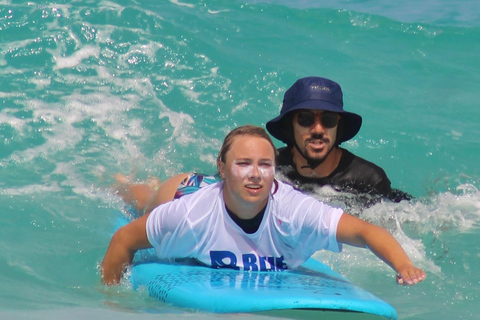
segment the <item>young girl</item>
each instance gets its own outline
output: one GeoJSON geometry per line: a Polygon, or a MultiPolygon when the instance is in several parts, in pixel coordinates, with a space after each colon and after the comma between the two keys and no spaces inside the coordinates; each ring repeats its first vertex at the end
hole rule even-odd
{"type": "Polygon", "coordinates": [[[299,191],[284,183],[275,180],[276,149],[268,135],[261,127],[243,126],[233,130],[226,137],[217,159],[217,165],[221,181],[204,187],[193,193],[159,206],[120,229],[113,236],[102,263],[102,281],[109,285],[119,283],[125,268],[131,263],[136,250],[153,246],[160,258],[195,258],[205,265],[217,268],[230,268],[255,271],[292,269],[303,263],[315,252],[322,249],[340,251],[343,243],[361,247],[367,247],[396,271],[398,283],[411,285],[423,281],[426,276],[424,271],[414,266],[398,242],[384,229],[347,214],[299,191]]]}

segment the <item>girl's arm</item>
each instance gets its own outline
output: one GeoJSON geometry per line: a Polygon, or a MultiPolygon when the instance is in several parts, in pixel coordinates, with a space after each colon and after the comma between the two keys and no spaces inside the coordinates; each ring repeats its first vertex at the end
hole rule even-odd
{"type": "Polygon", "coordinates": [[[426,276],[425,272],[419,268],[415,267],[401,246],[391,234],[385,229],[344,213],[340,219],[337,229],[337,241],[359,247],[367,247],[381,259],[393,268],[397,273],[397,282],[400,284],[413,285],[424,280],[426,276]]]}
{"type": "Polygon", "coordinates": [[[150,247],[151,245],[147,238],[146,231],[146,221],[149,215],[144,215],[117,230],[111,240],[103,261],[101,267],[101,274],[102,282],[108,285],[114,285],[119,283],[126,269],[132,262],[134,254],[137,250],[150,247]]]}

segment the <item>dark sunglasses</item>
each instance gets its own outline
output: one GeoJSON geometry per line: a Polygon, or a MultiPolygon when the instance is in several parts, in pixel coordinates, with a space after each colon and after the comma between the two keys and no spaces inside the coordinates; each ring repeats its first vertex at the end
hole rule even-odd
{"type": "MultiPolygon", "coordinates": [[[[323,127],[328,128],[333,128],[339,124],[340,117],[337,113],[331,112],[322,112],[320,115],[320,122],[323,127]]],[[[297,123],[302,127],[308,128],[312,126],[315,122],[315,117],[316,117],[315,113],[308,111],[301,111],[297,113],[297,123]]]]}

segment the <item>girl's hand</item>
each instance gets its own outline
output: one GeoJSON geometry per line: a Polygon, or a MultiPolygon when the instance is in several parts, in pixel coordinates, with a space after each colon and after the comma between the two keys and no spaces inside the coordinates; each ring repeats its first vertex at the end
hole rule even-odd
{"type": "Polygon", "coordinates": [[[418,268],[414,266],[409,266],[400,269],[397,274],[396,280],[398,285],[414,285],[418,283],[423,281],[426,277],[426,273],[421,269],[418,268]]]}

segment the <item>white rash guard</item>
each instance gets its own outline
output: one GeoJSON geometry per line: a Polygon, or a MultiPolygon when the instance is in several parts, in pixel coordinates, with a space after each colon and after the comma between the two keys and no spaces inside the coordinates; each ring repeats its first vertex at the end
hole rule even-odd
{"type": "Polygon", "coordinates": [[[343,212],[341,209],[333,208],[314,198],[304,194],[284,183],[278,181],[278,189],[274,193],[274,184],[261,224],[254,234],[247,234],[231,219],[226,210],[222,192],[223,181],[202,188],[198,191],[157,207],[151,212],[146,224],[147,237],[159,257],[164,259],[183,258],[195,258],[206,265],[218,268],[230,268],[257,271],[273,271],[294,268],[306,261],[316,251],[323,249],[339,252],[342,246],[336,241],[336,233],[338,222],[343,212]]]}

